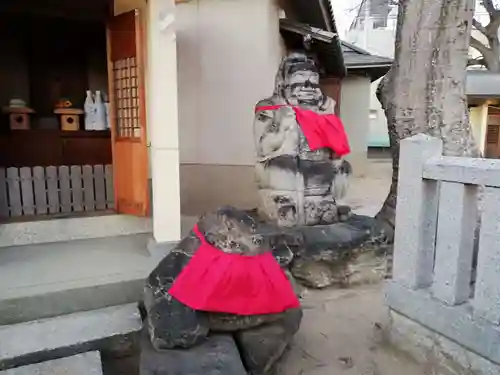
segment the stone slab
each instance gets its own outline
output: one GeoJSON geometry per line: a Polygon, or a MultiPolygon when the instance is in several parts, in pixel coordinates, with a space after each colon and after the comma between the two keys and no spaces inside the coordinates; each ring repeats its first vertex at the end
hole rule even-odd
{"type": "Polygon", "coordinates": [[[147,249],[148,234],[133,235],[35,245],[0,248],[0,325],[13,324],[56,316],[137,302],[142,300],[144,280],[158,262],[149,253],[147,249]]]}
{"type": "Polygon", "coordinates": [[[0,326],[0,370],[6,369],[72,355],[92,350],[98,350],[107,349],[109,344],[114,343],[121,338],[139,332],[143,326],[137,304],[130,304],[97,310],[72,314],[36,321],[4,326],[0,326]]]}
{"type": "Polygon", "coordinates": [[[105,215],[88,217],[66,218],[3,224],[0,228],[0,248],[4,247],[28,245],[59,242],[88,239],[100,238],[147,233],[152,233],[152,223],[150,218],[142,218],[126,215],[111,215],[105,215]]]}
{"type": "Polygon", "coordinates": [[[478,375],[495,375],[500,374],[500,365],[494,363],[469,350],[455,342],[392,310],[390,313],[390,324],[387,337],[389,338],[391,344],[409,354],[429,373],[436,374],[454,374],[467,375],[471,374],[478,375]]]}
{"type": "Polygon", "coordinates": [[[76,355],[69,357],[48,361],[31,365],[23,366],[3,371],[0,371],[0,375],[103,375],[100,353],[98,351],[94,351],[76,355]]]}
{"type": "Polygon", "coordinates": [[[472,352],[476,353],[500,366],[500,326],[479,317],[474,316],[470,305],[466,304],[458,306],[449,306],[438,300],[433,298],[428,290],[412,290],[393,281],[386,286],[386,298],[388,306],[399,314],[409,317],[413,320],[451,340],[461,344],[465,348],[472,352]]]}
{"type": "Polygon", "coordinates": [[[214,335],[209,337],[203,344],[187,349],[157,351],[152,347],[147,334],[143,332],[141,344],[140,375],[183,375],[187,374],[192,375],[247,375],[241,360],[240,355],[234,340],[231,335],[214,335]]]}

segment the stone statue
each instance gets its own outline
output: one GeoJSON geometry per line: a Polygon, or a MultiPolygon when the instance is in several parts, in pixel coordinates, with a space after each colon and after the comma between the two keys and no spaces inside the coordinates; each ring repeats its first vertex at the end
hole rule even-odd
{"type": "Polygon", "coordinates": [[[335,101],[323,94],[319,84],[319,72],[314,61],[303,53],[292,53],[284,58],[277,73],[273,96],[257,103],[254,126],[257,160],[255,169],[259,193],[259,215],[263,218],[283,227],[324,224],[331,224],[339,221],[340,217],[336,200],[344,196],[347,186],[347,178],[351,173],[351,165],[326,147],[312,151],[296,117],[293,106],[324,114],[334,114],[335,101]]]}
{"type": "Polygon", "coordinates": [[[363,250],[363,244],[372,237],[374,222],[372,218],[352,214],[344,207],[338,206],[336,200],[344,195],[351,167],[342,157],[350,150],[343,126],[334,113],[335,102],[323,94],[319,85],[319,74],[314,61],[302,53],[292,53],[284,59],[277,74],[275,91],[272,97],[258,103],[254,125],[257,153],[256,172],[260,198],[259,209],[248,211],[228,206],[203,215],[187,236],[165,256],[147,278],[144,295],[147,334],[141,344],[141,375],[184,373],[194,374],[269,375],[274,373],[277,363],[299,328],[302,317],[297,280],[306,286],[322,288],[335,284],[345,285],[353,274],[351,264],[363,250]],[[209,300],[213,297],[227,306],[227,302],[241,301],[238,311],[228,308],[212,307],[192,299],[209,300]],[[272,311],[268,308],[288,294],[295,303],[272,311]],[[192,283],[182,284],[183,277],[194,272],[199,276],[192,283]],[[264,275],[259,283],[253,281],[258,275],[264,275]],[[257,306],[264,306],[265,310],[249,310],[257,306]]]}

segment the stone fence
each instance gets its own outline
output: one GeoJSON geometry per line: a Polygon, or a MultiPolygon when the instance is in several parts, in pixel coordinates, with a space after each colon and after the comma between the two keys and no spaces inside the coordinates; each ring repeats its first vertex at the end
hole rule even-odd
{"type": "Polygon", "coordinates": [[[403,345],[426,361],[439,361],[441,366],[452,368],[457,363],[468,372],[452,371],[453,374],[500,374],[500,160],[463,158],[442,156],[442,141],[425,135],[418,135],[401,141],[401,147],[393,274],[393,280],[387,285],[386,296],[391,315],[391,337],[396,344],[403,345]],[[477,198],[481,190],[481,203],[477,198]]]}

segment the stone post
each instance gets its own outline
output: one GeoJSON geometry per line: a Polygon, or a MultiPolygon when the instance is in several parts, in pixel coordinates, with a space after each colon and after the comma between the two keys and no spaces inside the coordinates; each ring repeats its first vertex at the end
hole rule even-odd
{"type": "Polygon", "coordinates": [[[422,179],[423,167],[428,159],[442,155],[442,140],[420,134],[401,141],[399,167],[399,177],[394,254],[393,280],[409,288],[414,289],[428,287],[432,284],[438,203],[438,182],[431,180],[422,179]]]}

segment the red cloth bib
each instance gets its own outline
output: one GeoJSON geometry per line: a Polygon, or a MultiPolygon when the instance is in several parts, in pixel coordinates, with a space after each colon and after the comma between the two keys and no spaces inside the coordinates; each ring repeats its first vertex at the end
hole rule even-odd
{"type": "MultiPolygon", "coordinates": [[[[319,114],[313,111],[300,108],[296,106],[291,106],[295,112],[297,121],[308,142],[309,146],[313,151],[322,148],[329,148],[339,156],[343,156],[350,153],[350,148],[347,135],[342,122],[335,114],[319,114]]],[[[264,106],[256,107],[256,112],[267,110],[276,110],[286,105],[274,105],[272,106],[264,106]]]]}
{"type": "Polygon", "coordinates": [[[193,230],[202,243],[192,258],[175,280],[169,292],[171,296],[194,310],[242,315],[257,315],[281,313],[291,308],[301,307],[299,301],[290,282],[270,251],[256,256],[245,256],[237,254],[227,254],[208,243],[196,225],[193,230]]]}

